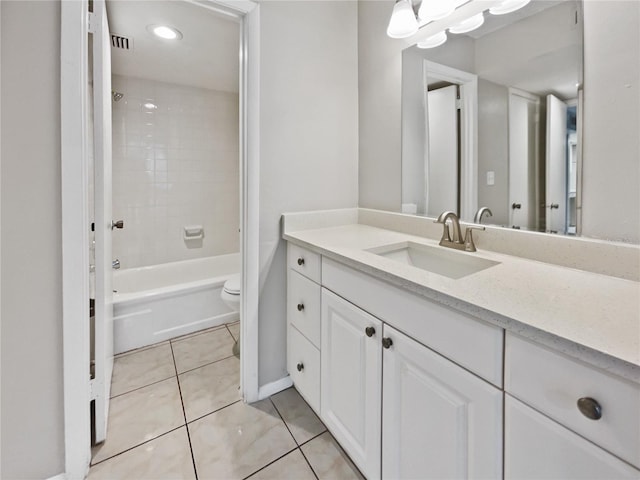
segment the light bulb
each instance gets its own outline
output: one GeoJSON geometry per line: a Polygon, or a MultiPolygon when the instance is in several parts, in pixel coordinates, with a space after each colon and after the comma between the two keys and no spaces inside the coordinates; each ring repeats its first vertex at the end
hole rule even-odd
{"type": "Polygon", "coordinates": [[[410,37],[418,31],[418,23],[410,0],[398,0],[394,6],[391,18],[387,30],[387,35],[392,38],[403,38],[410,37]]]}
{"type": "Polygon", "coordinates": [[[450,33],[459,34],[470,32],[480,27],[484,22],[484,16],[482,12],[481,12],[449,28],[450,33]]]}
{"type": "Polygon", "coordinates": [[[425,23],[442,19],[450,15],[455,10],[455,6],[453,0],[422,0],[418,14],[419,18],[425,23]]]}
{"type": "Polygon", "coordinates": [[[443,44],[446,42],[447,38],[446,32],[442,31],[424,40],[417,43],[416,45],[418,48],[425,49],[434,48],[443,44]]]}
{"type": "Polygon", "coordinates": [[[502,15],[510,13],[515,11],[527,5],[531,0],[506,0],[500,4],[489,9],[489,13],[496,15],[502,15]]]}

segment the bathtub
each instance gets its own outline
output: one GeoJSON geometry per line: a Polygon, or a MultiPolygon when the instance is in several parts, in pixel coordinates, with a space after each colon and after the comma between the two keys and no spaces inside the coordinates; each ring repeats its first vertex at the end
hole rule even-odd
{"type": "Polygon", "coordinates": [[[149,345],[203,329],[238,320],[239,314],[233,311],[222,301],[220,296],[224,283],[232,275],[240,272],[240,255],[235,253],[225,255],[115,271],[113,279],[114,297],[114,344],[115,354],[149,345]]]}

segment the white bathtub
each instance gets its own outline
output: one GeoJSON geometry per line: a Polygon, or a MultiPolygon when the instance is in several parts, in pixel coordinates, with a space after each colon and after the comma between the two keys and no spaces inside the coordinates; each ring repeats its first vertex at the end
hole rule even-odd
{"type": "Polygon", "coordinates": [[[239,316],[237,312],[233,312],[221,299],[220,294],[225,281],[232,275],[240,272],[240,255],[236,253],[225,255],[115,271],[113,280],[114,296],[114,343],[115,353],[119,353],[204,329],[238,320],[239,316]]]}

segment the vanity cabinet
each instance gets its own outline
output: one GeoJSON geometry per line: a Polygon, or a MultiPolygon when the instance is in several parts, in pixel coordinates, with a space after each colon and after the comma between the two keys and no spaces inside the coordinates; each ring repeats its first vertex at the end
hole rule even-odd
{"type": "MultiPolygon", "coordinates": [[[[338,295],[346,293],[339,290],[334,293],[322,287],[321,302],[321,418],[366,477],[395,479],[408,478],[498,478],[502,476],[502,430],[503,392],[497,388],[338,295]]],[[[371,292],[362,283],[365,277],[354,272],[345,272],[354,275],[349,284],[355,288],[371,292]]],[[[329,266],[327,281],[333,286],[334,273],[329,266]]],[[[361,306],[368,309],[371,305],[364,301],[361,306]]]]}
{"type": "Polygon", "coordinates": [[[320,298],[321,260],[320,255],[292,244],[288,244],[287,259],[287,368],[291,378],[298,391],[318,415],[320,411],[320,298]]]}
{"type": "Polygon", "coordinates": [[[355,463],[369,479],[380,478],[380,439],[381,429],[380,420],[382,377],[382,349],[380,341],[382,337],[382,322],[359,308],[325,289],[322,289],[321,370],[321,418],[355,463]]]}
{"type": "Polygon", "coordinates": [[[567,478],[576,479],[599,478],[640,478],[640,471],[636,469],[640,464],[640,385],[628,381],[595,368],[508,332],[506,342],[505,389],[507,393],[505,416],[505,478],[567,478]]]}
{"type": "Polygon", "coordinates": [[[393,328],[384,325],[384,338],[392,344],[383,352],[382,477],[387,479],[502,478],[502,432],[503,392],[393,328]]]}
{"type": "Polygon", "coordinates": [[[585,439],[509,395],[505,395],[505,479],[524,480],[591,479],[595,480],[606,479],[639,479],[640,475],[639,471],[585,439]]]}

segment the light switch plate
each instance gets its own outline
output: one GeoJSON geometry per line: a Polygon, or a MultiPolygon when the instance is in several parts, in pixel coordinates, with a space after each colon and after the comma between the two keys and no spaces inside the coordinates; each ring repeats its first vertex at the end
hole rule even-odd
{"type": "Polygon", "coordinates": [[[487,171],[486,177],[486,181],[488,186],[491,186],[495,184],[495,172],[493,171],[487,171]]]}

